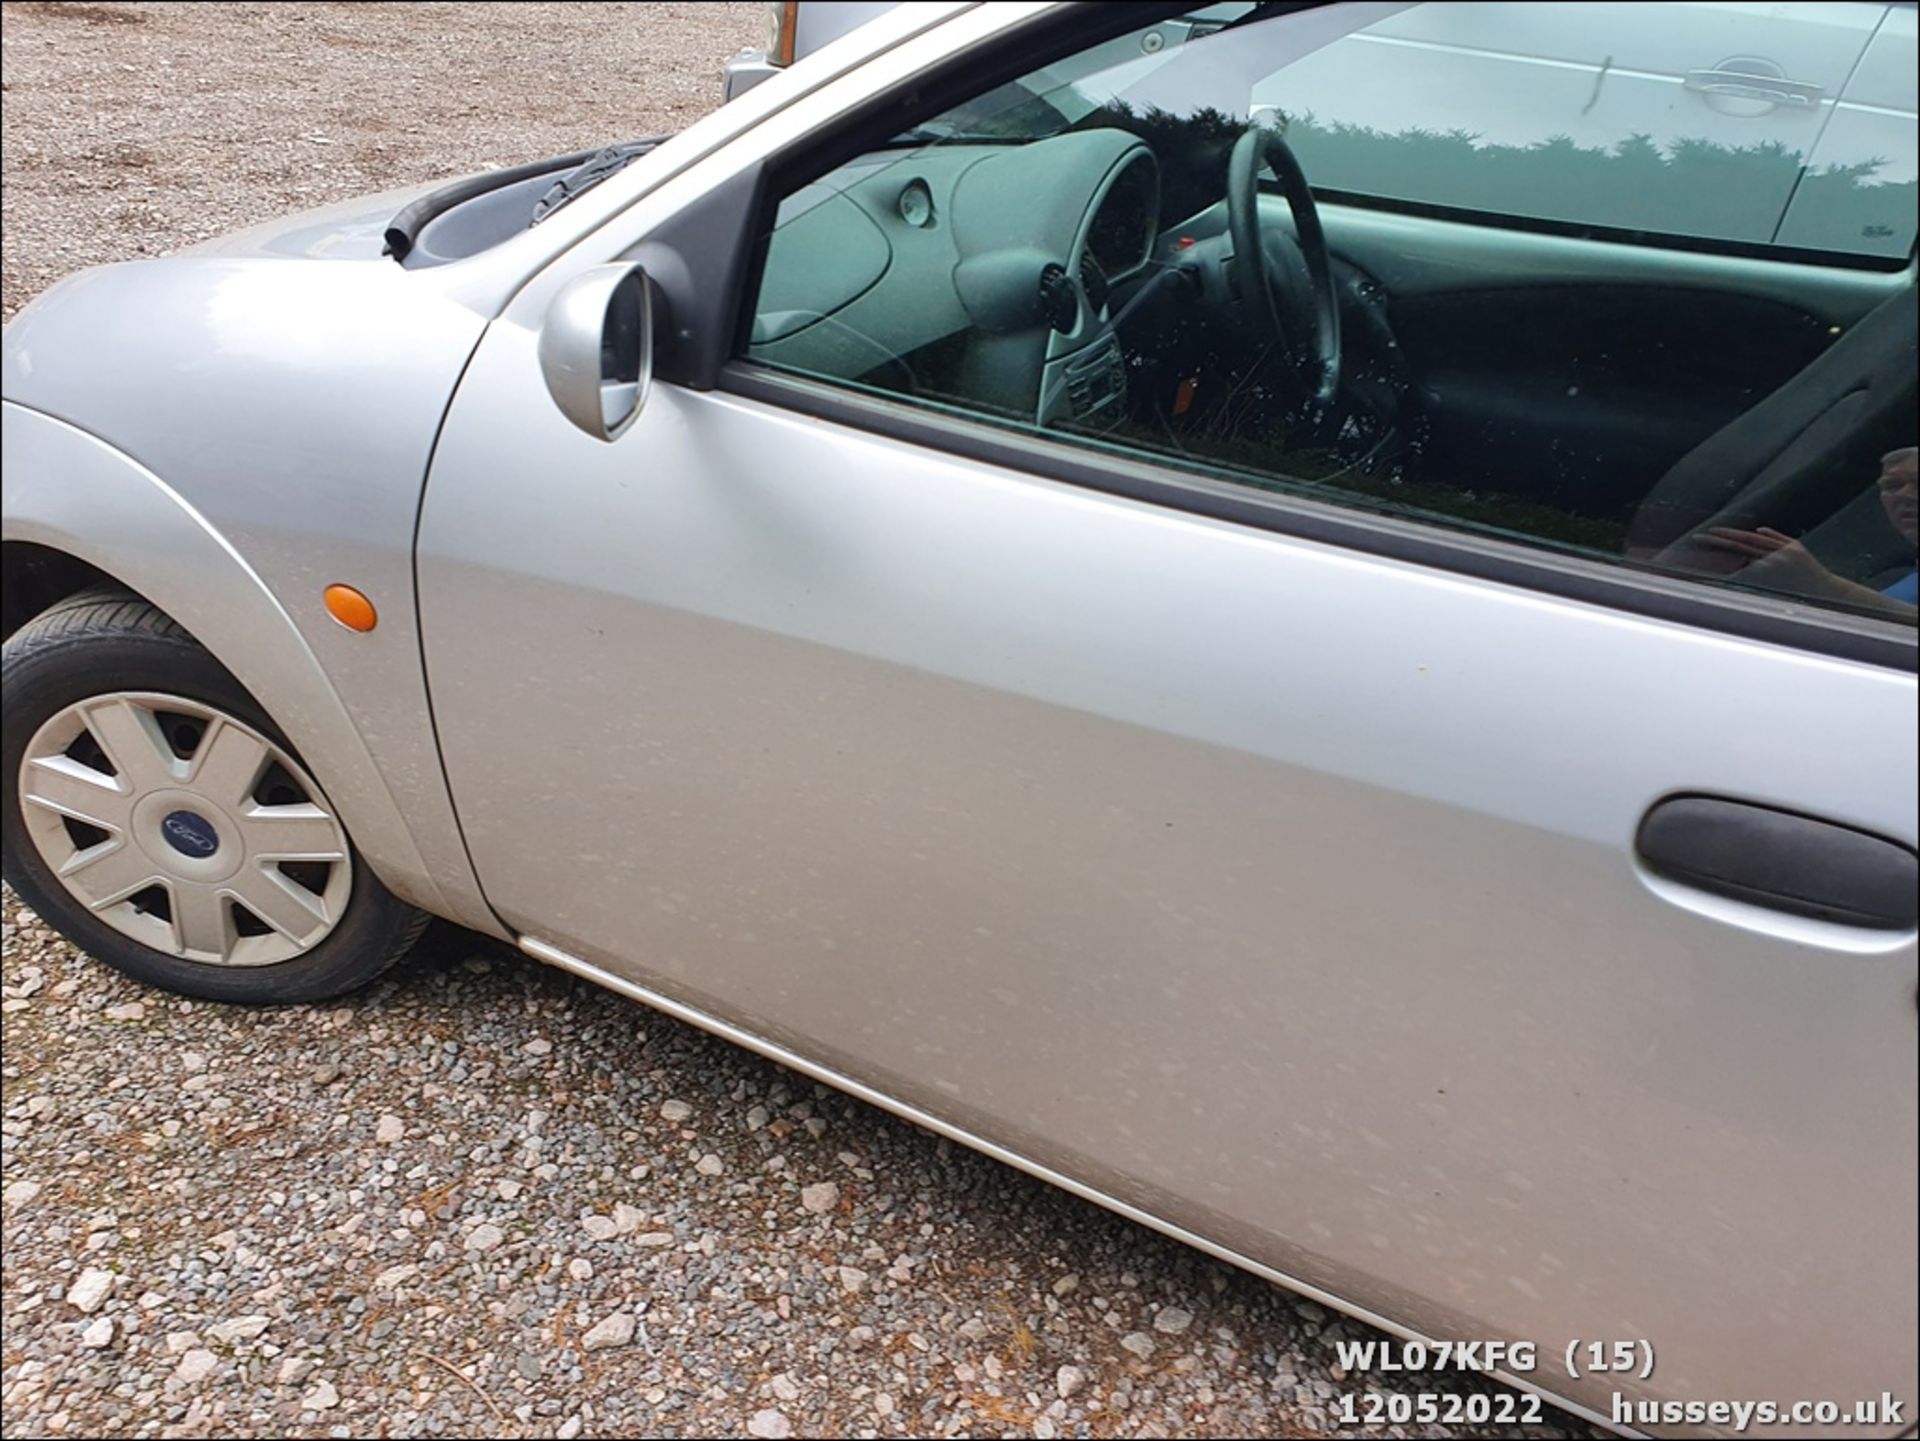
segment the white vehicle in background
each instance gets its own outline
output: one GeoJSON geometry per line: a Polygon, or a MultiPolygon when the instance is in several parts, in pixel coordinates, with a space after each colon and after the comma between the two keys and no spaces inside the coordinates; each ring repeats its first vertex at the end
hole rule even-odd
{"type": "MultiPolygon", "coordinates": [[[[1350,0],[1317,48],[1309,37],[1300,60],[1253,86],[1250,118],[1286,117],[1289,143],[1322,188],[1459,209],[1464,186],[1500,215],[1621,228],[1615,205],[1652,229],[1760,245],[1904,254],[1901,218],[1861,212],[1803,178],[1868,172],[1890,208],[1912,205],[1900,187],[1917,179],[1916,102],[1911,56],[1919,40],[1914,3],[1561,3],[1557,0],[1453,0],[1412,4],[1350,0]],[[1666,155],[1714,146],[1745,155],[1754,164],[1752,182],[1733,206],[1723,186],[1699,185],[1668,194],[1639,191],[1628,166],[1606,183],[1543,195],[1526,169],[1497,163],[1501,152],[1570,146],[1607,155],[1646,145],[1666,155]],[[1450,154],[1378,143],[1414,135],[1453,142],[1450,154]],[[1377,12],[1377,18],[1353,29],[1354,10],[1377,12]]],[[[893,6],[868,0],[788,0],[769,6],[769,46],[741,52],[725,69],[728,100],[893,6]]],[[[1238,19],[1245,5],[1224,3],[1148,31],[1136,72],[1102,76],[1108,89],[1139,82],[1187,39],[1238,19]]],[[[1194,99],[1171,90],[1156,102],[1177,111],[1194,99]]],[[[1057,91],[1048,100],[1070,113],[1057,91]]]]}
{"type": "Polygon", "coordinates": [[[727,100],[734,99],[799,58],[810,53],[894,6],[891,0],[818,0],[803,6],[796,0],[768,4],[768,44],[763,50],[743,49],[724,68],[724,93],[727,100]]]}

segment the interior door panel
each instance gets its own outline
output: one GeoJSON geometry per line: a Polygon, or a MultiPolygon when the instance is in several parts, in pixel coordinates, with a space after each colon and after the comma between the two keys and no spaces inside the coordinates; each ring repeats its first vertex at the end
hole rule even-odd
{"type": "MultiPolygon", "coordinates": [[[[1652,485],[1688,452],[1802,370],[1849,326],[1911,280],[1911,274],[1709,254],[1404,215],[1350,205],[1326,205],[1321,216],[1333,252],[1378,281],[1389,297],[1389,320],[1415,379],[1427,428],[1424,460],[1451,483],[1512,493],[1597,519],[1622,522],[1652,485]]],[[[1263,208],[1263,221],[1290,228],[1283,205],[1263,208]]]]}
{"type": "MultiPolygon", "coordinates": [[[[1799,307],[1829,324],[1849,324],[1913,282],[1912,269],[1844,267],[1615,241],[1417,214],[1325,200],[1318,209],[1331,248],[1372,275],[1392,296],[1406,298],[1478,285],[1559,285],[1597,282],[1630,286],[1657,284],[1767,298],[1799,307]]],[[[1291,230],[1293,220],[1280,196],[1262,196],[1261,223],[1270,229],[1291,230]]],[[[1199,233],[1224,226],[1224,213],[1217,208],[1181,227],[1199,233]]]]}
{"type": "Polygon", "coordinates": [[[1653,482],[1698,444],[1795,375],[1832,341],[1831,328],[1797,306],[1728,291],[1600,283],[1509,285],[1489,281],[1400,299],[1390,304],[1391,325],[1412,366],[1427,426],[1426,463],[1456,483],[1508,491],[1594,518],[1626,520],[1653,482]],[[1724,337],[1725,343],[1702,346],[1701,335],[1724,337]]]}

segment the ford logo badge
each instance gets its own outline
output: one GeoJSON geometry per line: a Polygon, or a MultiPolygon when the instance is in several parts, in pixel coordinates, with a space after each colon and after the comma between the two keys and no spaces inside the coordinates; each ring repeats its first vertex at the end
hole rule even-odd
{"type": "Polygon", "coordinates": [[[179,810],[169,814],[162,820],[162,829],[169,844],[177,851],[191,858],[202,859],[212,856],[219,847],[219,837],[210,822],[192,811],[179,810]]]}

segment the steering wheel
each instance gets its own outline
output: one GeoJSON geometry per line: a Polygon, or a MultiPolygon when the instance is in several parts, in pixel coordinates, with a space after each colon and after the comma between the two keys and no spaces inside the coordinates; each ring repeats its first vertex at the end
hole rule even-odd
{"type": "Polygon", "coordinates": [[[1292,360],[1317,405],[1324,407],[1334,399],[1339,387],[1341,364],[1340,318],[1328,250],[1313,195],[1297,161],[1277,130],[1257,125],[1248,128],[1234,146],[1229,162],[1227,203],[1229,231],[1240,290],[1292,360]],[[1264,160],[1278,179],[1294,220],[1294,236],[1268,235],[1259,224],[1257,175],[1264,160]]]}

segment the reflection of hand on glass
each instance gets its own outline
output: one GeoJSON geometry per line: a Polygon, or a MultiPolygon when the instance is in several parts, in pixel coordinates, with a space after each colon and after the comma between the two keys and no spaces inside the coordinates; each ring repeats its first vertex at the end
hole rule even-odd
{"type": "Polygon", "coordinates": [[[1910,446],[1890,453],[1882,459],[1882,469],[1879,481],[1882,504],[1892,525],[1920,553],[1920,448],[1910,446]]]}
{"type": "MultiPolygon", "coordinates": [[[[1800,541],[1768,526],[1751,530],[1716,526],[1699,537],[1700,543],[1748,557],[1742,576],[1775,589],[1905,613],[1920,603],[1920,572],[1912,571],[1882,591],[1833,575],[1800,541]]],[[[1915,549],[1920,549],[1920,449],[1906,447],[1883,456],[1878,480],[1881,502],[1892,525],[1915,549]]]]}
{"type": "MultiPolygon", "coordinates": [[[[1837,595],[1852,584],[1834,575],[1811,554],[1800,541],[1770,527],[1747,530],[1715,526],[1706,532],[1703,541],[1715,547],[1747,556],[1752,560],[1769,562],[1764,568],[1767,580],[1775,587],[1813,595],[1837,595]]],[[[1857,591],[1866,587],[1850,586],[1857,591]]]]}

